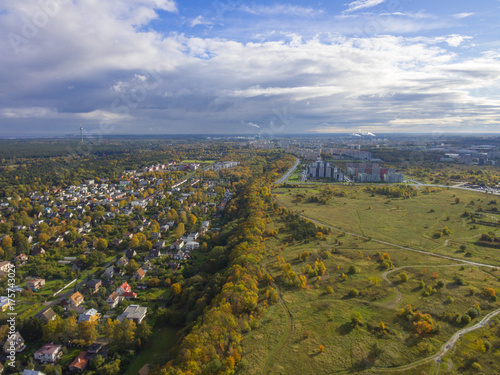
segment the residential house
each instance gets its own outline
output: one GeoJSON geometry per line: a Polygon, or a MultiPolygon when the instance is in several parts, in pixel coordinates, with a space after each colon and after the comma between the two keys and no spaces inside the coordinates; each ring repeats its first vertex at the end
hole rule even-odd
{"type": "Polygon", "coordinates": [[[153,246],[154,249],[162,249],[166,247],[167,245],[167,241],[160,241],[156,242],[153,246]]]}
{"type": "Polygon", "coordinates": [[[28,257],[23,253],[24,254],[20,254],[14,258],[12,262],[17,266],[22,266],[26,264],[28,260],[28,257]]]}
{"type": "Polygon", "coordinates": [[[87,352],[81,352],[73,361],[68,367],[69,371],[74,372],[82,373],[87,367],[89,363],[89,359],[87,356],[87,352]]]}
{"type": "Polygon", "coordinates": [[[116,289],[116,293],[120,295],[122,295],[129,292],[132,292],[132,289],[130,285],[126,282],[123,283],[123,284],[116,289]]]}
{"type": "Polygon", "coordinates": [[[100,317],[100,315],[96,309],[91,308],[80,315],[78,319],[78,323],[85,322],[96,322],[100,317]]]}
{"type": "Polygon", "coordinates": [[[115,268],[112,266],[111,266],[107,268],[103,274],[103,278],[109,280],[113,278],[115,273],[115,268]]]}
{"type": "Polygon", "coordinates": [[[79,292],[76,292],[72,295],[71,295],[67,302],[67,304],[71,307],[77,307],[81,305],[84,301],[84,299],[83,295],[79,292]]]}
{"type": "Polygon", "coordinates": [[[45,345],[37,351],[34,355],[34,359],[43,363],[55,363],[62,355],[62,346],[57,344],[50,343],[45,345]]]}
{"type": "Polygon", "coordinates": [[[119,246],[123,241],[122,239],[116,239],[111,242],[111,246],[115,247],[115,248],[119,246]]]}
{"type": "Polygon", "coordinates": [[[177,251],[182,249],[184,245],[184,240],[180,239],[177,240],[171,244],[170,249],[171,250],[177,250],[177,251]]]}
{"type": "Polygon", "coordinates": [[[133,280],[136,281],[142,280],[145,276],[146,272],[141,268],[140,267],[132,277],[133,280]]]}
{"type": "Polygon", "coordinates": [[[31,255],[34,256],[41,255],[45,254],[46,250],[39,246],[34,246],[31,251],[31,255]]]}
{"type": "Polygon", "coordinates": [[[147,272],[148,271],[152,269],[153,267],[153,265],[150,260],[146,260],[141,267],[143,270],[147,272]]]}
{"type": "Polygon", "coordinates": [[[118,321],[122,322],[124,318],[125,319],[128,319],[133,320],[136,324],[140,324],[146,316],[147,312],[147,307],[142,307],[138,305],[129,305],[122,314],[117,317],[118,321]]]}
{"type": "Polygon", "coordinates": [[[40,371],[24,369],[22,375],[46,375],[46,374],[40,371]]]}
{"type": "Polygon", "coordinates": [[[132,259],[133,257],[137,255],[137,252],[133,249],[128,249],[125,254],[125,255],[128,259],[132,259]]]}
{"type": "Polygon", "coordinates": [[[193,241],[197,241],[199,237],[199,233],[197,232],[190,232],[187,236],[187,241],[189,242],[193,241]]]}
{"type": "Polygon", "coordinates": [[[204,235],[208,230],[210,225],[210,222],[208,221],[203,221],[201,225],[201,230],[204,235]]]}
{"type": "Polygon", "coordinates": [[[46,321],[47,322],[55,320],[55,319],[57,315],[52,309],[52,308],[49,307],[46,311],[42,313],[40,317],[41,319],[46,321]]]}
{"type": "Polygon", "coordinates": [[[28,290],[36,291],[41,289],[45,284],[45,279],[37,278],[39,279],[33,279],[29,280],[26,282],[26,286],[28,290]]]}
{"type": "Polygon", "coordinates": [[[23,351],[26,347],[24,339],[22,337],[18,331],[16,331],[16,332],[13,336],[13,337],[8,336],[3,346],[3,349],[4,353],[8,354],[13,351],[17,353],[19,353],[23,351]]]}
{"type": "Polygon", "coordinates": [[[162,256],[160,249],[151,249],[149,252],[147,257],[145,258],[148,259],[154,259],[158,258],[162,256]]]}
{"type": "Polygon", "coordinates": [[[121,257],[116,263],[116,266],[121,267],[121,266],[125,266],[129,263],[129,259],[125,256],[121,257]]]}
{"type": "Polygon", "coordinates": [[[97,293],[102,285],[102,281],[98,279],[94,279],[87,281],[86,286],[87,291],[92,294],[93,294],[97,293]]]}
{"type": "Polygon", "coordinates": [[[5,272],[3,273],[8,273],[9,269],[11,268],[10,266],[11,262],[9,261],[3,261],[1,262],[0,263],[0,271],[5,272]]]}
{"type": "Polygon", "coordinates": [[[115,292],[114,292],[110,294],[107,299],[106,302],[110,307],[112,309],[119,305],[117,304],[125,298],[119,295],[115,292]]]}
{"type": "Polygon", "coordinates": [[[154,240],[159,240],[161,238],[161,234],[157,232],[153,232],[152,234],[151,232],[151,239],[154,240]]]}
{"type": "Polygon", "coordinates": [[[191,242],[187,242],[184,248],[184,250],[189,251],[191,251],[199,248],[200,247],[199,243],[194,241],[189,241],[191,242]]]}

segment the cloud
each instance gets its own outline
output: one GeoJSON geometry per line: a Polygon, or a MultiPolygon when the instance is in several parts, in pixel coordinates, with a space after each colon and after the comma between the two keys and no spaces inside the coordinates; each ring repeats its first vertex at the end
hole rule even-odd
{"type": "Polygon", "coordinates": [[[457,19],[461,19],[466,18],[470,16],[474,15],[474,13],[457,13],[459,14],[454,14],[453,17],[457,19]]]}
{"type": "MultiPolygon", "coordinates": [[[[494,92],[484,90],[500,83],[500,54],[491,52],[477,57],[462,55],[463,49],[450,48],[464,45],[470,37],[457,34],[433,36],[388,36],[389,31],[401,32],[408,17],[392,13],[381,32],[360,37],[332,32],[305,34],[299,30],[274,32],[272,40],[249,41],[235,33],[235,37],[196,36],[179,33],[161,33],[149,27],[158,17],[156,10],[166,8],[173,12],[177,9],[174,2],[156,0],[90,1],[63,1],[58,13],[28,38],[23,32],[23,17],[30,19],[40,10],[37,0],[5,0],[8,12],[0,15],[0,33],[5,36],[12,32],[25,39],[17,53],[6,38],[0,39],[0,118],[0,133],[27,132],[36,127],[41,132],[65,135],[68,124],[82,120],[97,127],[101,121],[117,124],[116,133],[228,133],[246,131],[240,124],[241,119],[251,119],[265,130],[285,123],[283,132],[294,133],[329,130],[366,128],[376,133],[384,129],[395,131],[413,126],[432,130],[432,123],[450,124],[454,121],[464,127],[479,124],[495,126],[500,124],[497,114],[500,108],[494,92]]],[[[270,14],[279,10],[275,5],[253,9],[270,14]]],[[[349,14],[342,18],[347,25],[362,16],[349,14]]],[[[314,31],[317,26],[296,17],[298,26],[307,25],[314,31]]],[[[412,32],[426,29],[415,22],[411,27],[412,32]]],[[[290,6],[282,11],[294,12],[290,6]]]]}
{"type": "Polygon", "coordinates": [[[465,40],[470,38],[465,37],[461,35],[450,35],[446,40],[446,41],[449,46],[456,47],[460,46],[461,43],[465,40]]]}
{"type": "Polygon", "coordinates": [[[344,11],[347,12],[347,13],[357,11],[359,10],[368,8],[373,7],[385,2],[385,0],[357,0],[346,5],[349,7],[344,11]]]}
{"type": "Polygon", "coordinates": [[[204,19],[201,15],[197,17],[190,22],[190,26],[193,27],[200,25],[212,25],[213,23],[204,19]]]}
{"type": "Polygon", "coordinates": [[[322,14],[323,10],[286,4],[276,4],[271,6],[259,5],[245,5],[240,8],[240,10],[256,15],[275,15],[286,16],[284,15],[293,16],[310,16],[322,14]]]}

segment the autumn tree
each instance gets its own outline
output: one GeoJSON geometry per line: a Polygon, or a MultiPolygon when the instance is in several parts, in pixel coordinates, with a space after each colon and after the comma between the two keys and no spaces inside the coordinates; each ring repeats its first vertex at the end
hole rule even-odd
{"type": "Polygon", "coordinates": [[[94,240],[94,245],[96,249],[100,251],[104,251],[108,248],[108,244],[107,240],[103,238],[100,238],[95,241],[94,240]]]}

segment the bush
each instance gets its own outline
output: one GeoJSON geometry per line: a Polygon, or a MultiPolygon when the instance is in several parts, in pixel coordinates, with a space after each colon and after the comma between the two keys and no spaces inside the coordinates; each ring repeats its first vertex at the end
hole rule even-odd
{"type": "Polygon", "coordinates": [[[328,294],[332,294],[333,292],[333,288],[331,286],[327,286],[326,289],[326,291],[328,294]]]}
{"type": "Polygon", "coordinates": [[[404,272],[403,272],[399,274],[399,276],[402,282],[407,282],[408,280],[408,275],[404,272]]]}
{"type": "Polygon", "coordinates": [[[472,367],[472,369],[479,371],[483,370],[482,369],[480,364],[476,362],[474,362],[471,367],[472,367]]]}
{"type": "Polygon", "coordinates": [[[469,324],[471,322],[471,318],[468,314],[464,314],[461,319],[462,323],[465,324],[469,324]]]}
{"type": "Polygon", "coordinates": [[[441,288],[444,287],[445,284],[444,281],[441,280],[437,282],[437,287],[441,288]]]}
{"type": "Polygon", "coordinates": [[[359,291],[357,289],[353,288],[349,291],[349,296],[352,297],[357,297],[359,295],[359,291]]]}
{"type": "Polygon", "coordinates": [[[358,273],[358,268],[357,270],[356,266],[352,265],[350,267],[349,265],[349,270],[347,271],[351,274],[355,274],[358,273]]]}
{"type": "Polygon", "coordinates": [[[467,313],[471,318],[472,319],[474,319],[480,315],[480,313],[477,307],[471,307],[467,313]]]}

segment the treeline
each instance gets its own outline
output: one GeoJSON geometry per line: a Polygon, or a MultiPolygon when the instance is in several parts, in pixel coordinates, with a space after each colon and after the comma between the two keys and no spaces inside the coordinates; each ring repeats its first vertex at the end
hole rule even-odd
{"type": "Polygon", "coordinates": [[[292,238],[299,241],[304,240],[308,238],[316,237],[319,232],[326,234],[326,230],[320,230],[313,222],[306,220],[299,215],[293,213],[289,213],[283,217],[284,222],[285,220],[285,225],[284,229],[291,233],[292,238]]]}
{"type": "Polygon", "coordinates": [[[416,196],[418,194],[418,190],[414,187],[409,185],[387,186],[376,186],[370,185],[366,186],[364,190],[369,193],[383,195],[392,198],[408,198],[416,196]]]}
{"type": "MultiPolygon", "coordinates": [[[[227,210],[232,221],[225,226],[226,230],[221,235],[225,238],[228,267],[220,271],[212,277],[225,280],[220,292],[206,307],[203,314],[189,327],[190,331],[179,344],[176,358],[159,368],[153,369],[150,375],[233,374],[241,360],[243,334],[258,327],[260,318],[269,304],[277,301],[277,295],[272,285],[272,278],[268,277],[260,264],[261,258],[265,251],[265,243],[262,236],[268,220],[266,212],[272,208],[272,199],[269,185],[274,180],[276,173],[285,171],[293,162],[288,156],[270,153],[262,166],[266,170],[265,174],[258,177],[248,176],[250,180],[241,190],[237,197],[231,201],[227,210]]],[[[221,252],[220,257],[225,257],[221,252]]]]}

